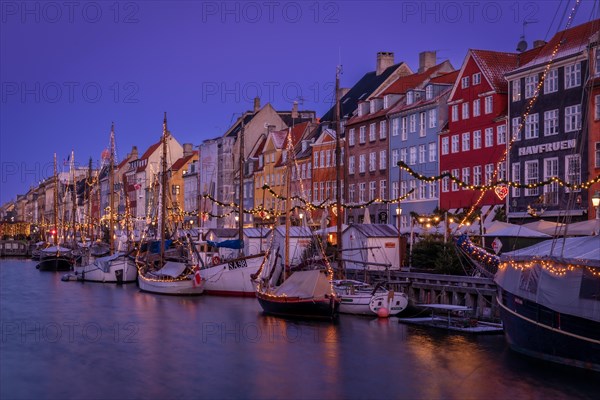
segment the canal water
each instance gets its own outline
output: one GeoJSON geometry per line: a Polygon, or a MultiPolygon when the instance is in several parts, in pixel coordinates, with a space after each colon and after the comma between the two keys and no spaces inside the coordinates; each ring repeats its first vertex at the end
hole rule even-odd
{"type": "Polygon", "coordinates": [[[600,375],[534,361],[509,351],[501,335],[476,337],[433,331],[401,324],[394,318],[384,320],[343,315],[334,323],[292,321],[263,315],[256,299],[201,296],[194,298],[160,296],[139,292],[135,284],[124,286],[60,281],[61,273],[41,272],[35,269],[35,262],[26,260],[0,260],[1,329],[0,366],[0,399],[70,399],[91,398],[138,399],[236,398],[335,399],[523,399],[594,398],[600,391],[600,375]]]}

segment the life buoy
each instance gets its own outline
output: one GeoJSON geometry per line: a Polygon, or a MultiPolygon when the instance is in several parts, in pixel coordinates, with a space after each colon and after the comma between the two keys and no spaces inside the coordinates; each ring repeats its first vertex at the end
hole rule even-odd
{"type": "Polygon", "coordinates": [[[221,260],[220,259],[218,256],[214,256],[212,259],[213,265],[215,265],[219,264],[221,260]]]}

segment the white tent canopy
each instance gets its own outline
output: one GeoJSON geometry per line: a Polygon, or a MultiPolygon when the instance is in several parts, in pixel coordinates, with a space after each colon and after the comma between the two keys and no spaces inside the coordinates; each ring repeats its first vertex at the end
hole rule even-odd
{"type": "Polygon", "coordinates": [[[525,224],[521,225],[527,228],[553,236],[557,234],[562,234],[562,228],[565,224],[548,221],[542,219],[540,220],[525,224]]]}
{"type": "Polygon", "coordinates": [[[326,275],[322,272],[318,270],[310,270],[308,271],[299,271],[295,272],[275,290],[275,294],[280,296],[284,295],[290,297],[308,298],[317,297],[322,297],[330,293],[331,290],[329,281],[326,275]]]}
{"type": "Polygon", "coordinates": [[[511,225],[513,226],[505,227],[485,234],[482,236],[491,237],[496,237],[500,236],[505,237],[520,237],[543,238],[549,238],[550,236],[546,234],[527,228],[521,225],[511,225]]]}

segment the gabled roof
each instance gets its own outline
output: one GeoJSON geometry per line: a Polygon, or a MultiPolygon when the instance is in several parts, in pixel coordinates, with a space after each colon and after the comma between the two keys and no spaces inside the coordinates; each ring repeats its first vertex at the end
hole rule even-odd
{"type": "MultiPolygon", "coordinates": [[[[392,73],[405,64],[404,62],[401,62],[388,67],[385,71],[378,76],[375,71],[367,72],[340,100],[341,117],[347,117],[351,115],[357,107],[359,101],[367,99],[392,73]]],[[[321,119],[321,121],[334,121],[335,105],[325,113],[321,119]]]]}
{"type": "Polygon", "coordinates": [[[151,145],[144,153],[140,159],[147,159],[160,147],[161,143],[161,141],[151,145]]]}
{"type": "Polygon", "coordinates": [[[198,152],[197,151],[193,151],[193,153],[187,156],[182,157],[173,163],[172,167],[171,165],[171,170],[176,171],[177,171],[186,165],[188,161],[192,159],[194,156],[198,156],[198,152]]]}
{"type": "Polygon", "coordinates": [[[380,94],[383,96],[390,94],[404,94],[409,90],[417,88],[425,83],[429,79],[437,75],[443,67],[448,66],[448,62],[446,61],[429,68],[421,73],[417,73],[401,77],[393,83],[385,90],[380,94]]]}
{"type": "Polygon", "coordinates": [[[448,84],[453,85],[455,82],[458,76],[460,71],[456,70],[451,72],[429,79],[431,80],[427,83],[430,84],[448,84]]]}
{"type": "Polygon", "coordinates": [[[538,50],[534,57],[524,60],[519,64],[522,65],[506,75],[512,75],[519,72],[536,66],[541,64],[545,64],[553,59],[556,61],[567,57],[572,56],[585,50],[586,46],[589,44],[590,38],[600,30],[600,19],[597,19],[556,33],[548,43],[541,47],[531,50],[538,50]],[[554,59],[552,55],[555,50],[554,59]]]}
{"type": "Polygon", "coordinates": [[[409,105],[406,104],[406,102],[402,102],[397,106],[393,108],[393,113],[404,112],[426,106],[432,104],[436,103],[439,99],[449,94],[453,87],[448,86],[447,88],[439,93],[431,99],[426,100],[425,97],[423,97],[417,101],[409,105]]]}

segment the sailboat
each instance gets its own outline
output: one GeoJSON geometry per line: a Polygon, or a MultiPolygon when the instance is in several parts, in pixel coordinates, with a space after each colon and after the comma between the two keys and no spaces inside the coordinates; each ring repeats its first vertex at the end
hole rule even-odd
{"type": "Polygon", "coordinates": [[[115,236],[114,232],[115,220],[115,196],[114,189],[115,145],[114,122],[111,126],[110,141],[110,153],[108,171],[109,185],[108,228],[109,254],[104,256],[97,257],[87,265],[76,267],[73,273],[68,274],[63,277],[65,281],[70,280],[87,281],[109,283],[123,283],[136,282],[137,276],[137,267],[134,259],[130,257],[125,244],[121,239],[119,242],[119,248],[115,250],[115,236]]]}
{"type": "MultiPolygon", "coordinates": [[[[289,156],[287,164],[286,176],[287,184],[287,192],[285,206],[287,215],[285,228],[284,281],[280,285],[274,287],[271,283],[271,278],[277,267],[278,251],[270,252],[267,268],[260,270],[256,294],[260,305],[265,313],[277,316],[316,319],[333,319],[337,316],[340,303],[340,300],[333,289],[331,282],[333,271],[326,257],[316,261],[315,269],[298,271],[291,273],[290,262],[290,251],[289,247],[291,220],[292,215],[290,189],[291,191],[291,170],[293,157],[289,156]]],[[[287,136],[288,149],[291,150],[291,128],[287,136]]]]}
{"type": "Polygon", "coordinates": [[[158,241],[146,243],[147,251],[142,255],[138,255],[137,261],[139,269],[138,276],[138,283],[140,290],[160,294],[183,295],[201,295],[204,290],[204,282],[201,278],[198,266],[191,263],[189,257],[193,257],[193,253],[190,249],[193,245],[188,241],[188,246],[174,245],[173,241],[166,238],[167,210],[166,204],[167,200],[168,175],[167,166],[167,142],[169,135],[167,128],[167,119],[165,111],[163,124],[161,172],[160,197],[160,236],[158,241]]]}
{"type": "Polygon", "coordinates": [[[200,274],[204,282],[204,289],[206,294],[238,296],[254,297],[256,292],[256,286],[252,278],[258,271],[261,266],[264,262],[265,254],[261,252],[253,255],[244,256],[243,251],[244,247],[243,242],[244,196],[243,183],[244,161],[244,125],[242,120],[242,126],[240,132],[239,175],[240,173],[238,216],[238,239],[217,243],[210,243],[216,247],[223,247],[235,249],[239,249],[239,256],[233,259],[222,261],[217,257],[215,259],[216,263],[204,266],[200,269],[200,274]]]}
{"type": "Polygon", "coordinates": [[[54,184],[53,201],[54,205],[53,216],[53,228],[52,232],[53,242],[54,245],[41,250],[40,261],[35,267],[41,271],[69,271],[73,269],[74,260],[71,249],[61,246],[58,238],[59,234],[58,219],[58,187],[59,183],[57,171],[56,152],[54,155],[54,184]]]}

